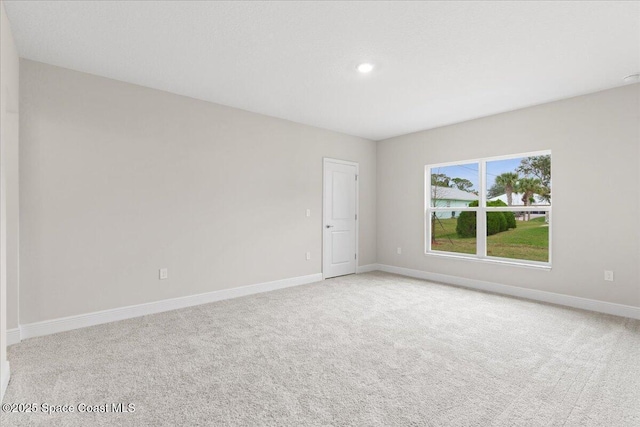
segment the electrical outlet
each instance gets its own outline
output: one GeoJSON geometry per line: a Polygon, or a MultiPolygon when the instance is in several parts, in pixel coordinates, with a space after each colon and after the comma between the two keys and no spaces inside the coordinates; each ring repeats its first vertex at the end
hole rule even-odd
{"type": "Polygon", "coordinates": [[[397,248],[397,253],[398,255],[402,254],[402,248],[400,247],[397,248]]]}
{"type": "Polygon", "coordinates": [[[614,281],[614,273],[613,271],[609,271],[605,270],[604,273],[604,280],[607,281],[614,281]]]}
{"type": "Polygon", "coordinates": [[[159,270],[159,279],[161,280],[168,279],[168,270],[167,268],[163,268],[159,270]]]}
{"type": "Polygon", "coordinates": [[[306,260],[310,260],[311,258],[311,252],[306,252],[306,260]]]}
{"type": "Polygon", "coordinates": [[[311,211],[310,209],[306,209],[306,217],[310,217],[311,215],[311,211]]]}

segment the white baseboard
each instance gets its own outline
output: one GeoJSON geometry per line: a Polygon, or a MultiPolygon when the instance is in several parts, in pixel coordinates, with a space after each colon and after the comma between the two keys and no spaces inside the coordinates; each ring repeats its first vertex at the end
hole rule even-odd
{"type": "MultiPolygon", "coordinates": [[[[7,346],[17,343],[24,339],[40,336],[157,313],[183,308],[295,286],[322,281],[322,273],[309,275],[188,296],[131,306],[72,316],[27,324],[7,331],[7,346]]],[[[537,290],[429,272],[381,264],[370,264],[356,268],[358,274],[378,270],[436,282],[503,294],[598,312],[636,319],[640,319],[640,307],[630,306],[537,290]]],[[[5,378],[1,378],[4,386],[5,378]]]]}
{"type": "Polygon", "coordinates": [[[19,343],[21,340],[20,328],[14,328],[6,331],[7,342],[7,346],[8,346],[19,343]]]}
{"type": "Polygon", "coordinates": [[[152,314],[224,300],[301,285],[322,281],[322,273],[312,274],[313,275],[302,276],[228,289],[147,303],[79,315],[20,325],[18,340],[47,335],[65,331],[112,322],[152,314]]]}
{"type": "Polygon", "coordinates": [[[608,314],[636,319],[640,319],[640,307],[631,306],[567,295],[538,290],[507,285],[429,272],[381,264],[377,264],[378,270],[426,280],[459,286],[529,299],[608,314]]]}
{"type": "Polygon", "coordinates": [[[362,266],[357,266],[356,269],[356,274],[365,273],[373,271],[380,269],[379,268],[378,264],[370,264],[362,266]]]}
{"type": "Polygon", "coordinates": [[[2,402],[10,379],[10,365],[8,361],[3,361],[0,370],[0,402],[2,402]]]}

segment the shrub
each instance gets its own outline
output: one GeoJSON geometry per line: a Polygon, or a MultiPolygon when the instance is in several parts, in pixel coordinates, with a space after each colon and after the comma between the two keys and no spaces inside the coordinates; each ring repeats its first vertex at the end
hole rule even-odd
{"type": "MultiPolygon", "coordinates": [[[[456,229],[456,233],[461,237],[476,237],[476,212],[462,211],[459,215],[457,220],[456,229]]],[[[472,207],[478,207],[478,201],[473,201],[467,206],[472,207]]]]}
{"type": "MultiPolygon", "coordinates": [[[[493,235],[511,228],[516,228],[515,214],[512,212],[489,212],[487,215],[487,235],[493,235]]],[[[456,233],[461,237],[476,237],[476,212],[472,212],[462,211],[458,217],[456,228],[456,233]]],[[[498,200],[487,202],[487,206],[507,206],[504,202],[498,200]]],[[[469,207],[478,207],[478,201],[474,201],[469,204],[469,207]]]]}
{"type": "Polygon", "coordinates": [[[457,220],[456,229],[456,233],[461,237],[476,237],[476,212],[462,211],[458,216],[457,220]]]}
{"type": "Polygon", "coordinates": [[[514,212],[503,212],[507,222],[507,226],[509,229],[518,227],[517,226],[516,219],[514,212]]]}
{"type": "MultiPolygon", "coordinates": [[[[512,212],[500,212],[501,216],[504,217],[504,223],[501,218],[497,218],[500,223],[500,231],[505,231],[511,228],[516,228],[517,224],[516,223],[515,214],[512,212]]],[[[486,206],[507,206],[507,204],[500,200],[493,201],[488,201],[486,206]]],[[[488,216],[494,215],[499,213],[489,213],[488,216]]],[[[490,235],[491,233],[487,234],[490,235]]]]}
{"type": "MultiPolygon", "coordinates": [[[[504,212],[489,212],[487,215],[487,235],[492,235],[504,231],[508,230],[508,225],[506,217],[504,212]]],[[[487,207],[508,206],[500,200],[496,200],[494,201],[487,201],[487,207]]]]}
{"type": "Polygon", "coordinates": [[[507,229],[507,224],[505,216],[502,212],[488,212],[487,215],[487,236],[493,235],[498,233],[507,229]]]}

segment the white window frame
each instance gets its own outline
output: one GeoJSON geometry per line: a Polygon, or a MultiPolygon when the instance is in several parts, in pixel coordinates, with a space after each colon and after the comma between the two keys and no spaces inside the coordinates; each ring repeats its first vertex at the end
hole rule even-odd
{"type": "MultiPolygon", "coordinates": [[[[487,162],[497,161],[518,158],[547,155],[551,156],[551,150],[530,152],[491,157],[425,165],[424,184],[425,203],[424,207],[425,249],[425,256],[431,256],[478,261],[489,263],[504,264],[544,269],[550,270],[552,265],[552,232],[553,228],[552,211],[552,203],[548,206],[519,206],[487,207],[486,168],[487,162]],[[476,212],[476,221],[477,254],[469,254],[432,250],[431,245],[431,231],[430,220],[432,212],[445,211],[452,211],[452,207],[431,207],[431,170],[451,166],[470,164],[471,163],[478,163],[479,201],[479,207],[455,207],[455,211],[460,212],[467,211],[476,212]],[[548,212],[549,220],[549,261],[545,262],[487,256],[486,216],[487,212],[501,212],[499,211],[520,212],[526,212],[541,211],[548,212]]],[[[551,174],[553,177],[553,157],[551,157],[551,174]]]]}

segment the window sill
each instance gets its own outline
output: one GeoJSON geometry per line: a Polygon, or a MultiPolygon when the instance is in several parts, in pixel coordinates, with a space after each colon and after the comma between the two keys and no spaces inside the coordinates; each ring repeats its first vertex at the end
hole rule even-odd
{"type": "Polygon", "coordinates": [[[504,265],[521,267],[540,270],[550,271],[552,268],[551,264],[541,263],[531,263],[519,261],[515,261],[503,258],[481,258],[473,256],[468,256],[448,253],[426,252],[424,256],[429,256],[443,258],[458,260],[465,260],[482,263],[504,265]]]}

